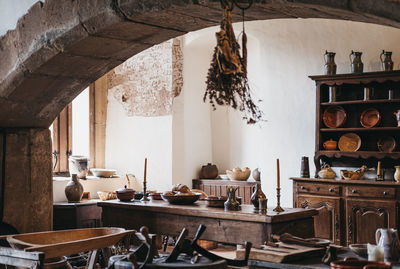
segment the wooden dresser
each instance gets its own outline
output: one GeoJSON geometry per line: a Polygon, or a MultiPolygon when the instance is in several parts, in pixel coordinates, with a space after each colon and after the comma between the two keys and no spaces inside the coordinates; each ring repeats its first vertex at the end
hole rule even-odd
{"type": "Polygon", "coordinates": [[[293,201],[294,207],[309,208],[313,208],[319,210],[319,215],[314,217],[315,232],[317,237],[326,238],[331,240],[337,244],[344,245],[355,243],[375,243],[375,232],[377,228],[399,228],[399,220],[400,184],[392,182],[379,182],[363,180],[336,180],[320,179],[298,178],[291,178],[293,181],[293,201]]]}
{"type": "Polygon", "coordinates": [[[239,187],[236,195],[242,198],[243,204],[251,204],[252,187],[258,183],[254,181],[236,181],[211,179],[193,179],[192,183],[194,189],[199,189],[203,191],[209,195],[222,196],[226,196],[226,190],[227,186],[235,186],[239,187]]]}

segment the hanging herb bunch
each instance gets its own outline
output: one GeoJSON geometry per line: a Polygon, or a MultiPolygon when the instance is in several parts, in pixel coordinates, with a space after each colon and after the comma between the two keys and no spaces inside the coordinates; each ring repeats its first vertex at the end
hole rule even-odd
{"type": "MultiPolygon", "coordinates": [[[[214,51],[210,68],[209,68],[206,82],[207,86],[203,101],[208,98],[214,110],[216,109],[216,104],[221,105],[228,105],[244,113],[243,119],[247,121],[248,124],[252,124],[262,120],[262,112],[252,100],[247,76],[247,38],[243,25],[242,46],[242,57],[240,54],[240,46],[236,40],[232,25],[231,12],[233,7],[226,4],[224,8],[224,15],[220,27],[220,31],[216,33],[217,44],[214,51]]],[[[244,9],[242,9],[243,15],[243,24],[244,22],[244,9]]]]}

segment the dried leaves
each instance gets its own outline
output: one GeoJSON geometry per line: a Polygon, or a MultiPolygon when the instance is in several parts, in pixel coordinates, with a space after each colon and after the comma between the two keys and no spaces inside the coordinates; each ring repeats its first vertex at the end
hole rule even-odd
{"type": "Polygon", "coordinates": [[[248,84],[246,65],[247,52],[246,43],[246,36],[243,32],[242,40],[243,48],[243,58],[239,55],[240,47],[235,37],[232,26],[231,17],[231,13],[227,8],[224,14],[224,18],[221,24],[221,31],[216,33],[217,41],[217,45],[214,50],[212,61],[208,73],[206,82],[207,86],[205,94],[203,98],[204,102],[208,98],[215,111],[217,105],[228,105],[235,109],[238,109],[244,113],[243,119],[249,124],[262,120],[262,112],[254,103],[251,98],[249,85],[248,84]]]}

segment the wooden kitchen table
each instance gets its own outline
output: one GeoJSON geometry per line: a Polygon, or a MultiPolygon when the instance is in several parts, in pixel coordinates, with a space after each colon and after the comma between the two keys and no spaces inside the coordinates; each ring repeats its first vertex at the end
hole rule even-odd
{"type": "Polygon", "coordinates": [[[102,220],[104,226],[120,227],[138,230],[143,225],[148,227],[151,233],[164,235],[177,236],[185,226],[189,231],[189,236],[193,237],[199,225],[204,224],[207,228],[201,238],[207,240],[237,244],[243,244],[245,240],[256,244],[261,244],[270,239],[270,234],[280,234],[287,232],[300,237],[313,237],[314,233],[313,216],[317,214],[316,210],[312,209],[286,208],[284,212],[280,213],[275,213],[270,207],[266,214],[253,213],[253,205],[241,205],[242,211],[224,211],[224,209],[207,207],[203,201],[198,201],[192,205],[172,205],[164,201],[152,201],[144,203],[139,201],[123,202],[116,200],[98,202],[98,206],[102,207],[102,220]]]}

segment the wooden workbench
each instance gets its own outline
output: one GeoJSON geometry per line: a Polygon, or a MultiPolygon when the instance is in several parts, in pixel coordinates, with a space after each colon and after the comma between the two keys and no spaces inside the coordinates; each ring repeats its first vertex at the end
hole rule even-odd
{"type": "Polygon", "coordinates": [[[269,239],[271,234],[281,234],[286,232],[303,237],[310,237],[314,236],[313,216],[317,214],[317,211],[313,209],[301,209],[297,208],[285,209],[285,212],[279,213],[274,212],[270,207],[266,214],[253,213],[253,205],[242,205],[242,211],[224,211],[224,209],[207,207],[203,201],[198,201],[192,205],[172,205],[162,201],[152,201],[144,203],[139,201],[125,202],[114,200],[98,202],[98,206],[102,207],[102,220],[104,226],[123,227],[129,229],[138,229],[143,225],[148,226],[151,233],[175,236],[185,227],[189,230],[189,236],[193,236],[200,224],[204,224],[207,228],[201,239],[228,243],[241,244],[246,240],[255,244],[262,244],[269,239]]]}

